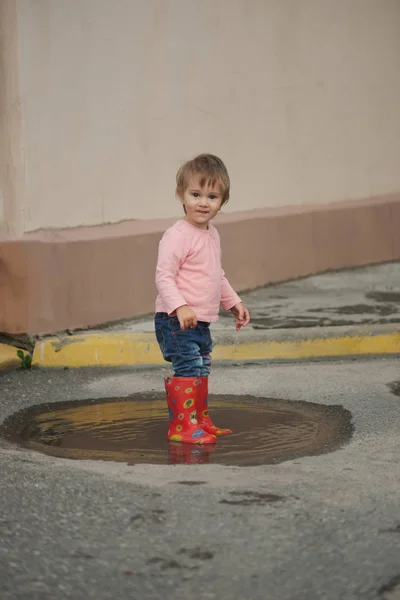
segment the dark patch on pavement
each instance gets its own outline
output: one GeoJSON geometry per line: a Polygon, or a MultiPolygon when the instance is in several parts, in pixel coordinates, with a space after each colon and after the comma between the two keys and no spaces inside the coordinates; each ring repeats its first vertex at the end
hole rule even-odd
{"type": "Polygon", "coordinates": [[[183,554],[193,559],[202,560],[200,561],[211,560],[214,556],[214,552],[212,552],[208,550],[204,550],[199,547],[195,547],[197,548],[191,549],[182,548],[179,550],[179,554],[183,554]]]}
{"type": "Polygon", "coordinates": [[[284,501],[285,497],[280,495],[268,493],[262,493],[254,491],[235,491],[230,493],[231,499],[222,499],[219,504],[240,505],[244,506],[257,505],[264,505],[284,501]]]}
{"type": "Polygon", "coordinates": [[[356,304],[354,305],[341,306],[330,310],[331,311],[338,314],[376,314],[382,316],[387,316],[397,312],[397,307],[387,304],[368,305],[366,304],[356,304]]]}
{"type": "Polygon", "coordinates": [[[176,484],[192,486],[201,485],[208,483],[205,481],[193,481],[187,480],[189,481],[184,481],[172,482],[170,483],[174,485],[176,484]]]}
{"type": "Polygon", "coordinates": [[[217,444],[203,445],[167,443],[168,415],[164,395],[148,393],[133,395],[127,398],[101,399],[39,405],[18,412],[8,418],[0,429],[0,435],[13,442],[48,455],[73,459],[109,460],[131,464],[145,463],[164,464],[221,464],[243,466],[273,464],[306,456],[317,455],[337,450],[350,441],[353,431],[351,412],[341,406],[329,406],[308,402],[246,396],[210,396],[210,405],[215,422],[233,429],[233,434],[217,440],[217,444]]]}
{"type": "Polygon", "coordinates": [[[79,549],[72,553],[71,557],[77,559],[93,559],[97,558],[93,555],[83,550],[79,549]]]}
{"type": "Polygon", "coordinates": [[[395,381],[388,384],[387,384],[390,390],[394,395],[399,396],[400,396],[400,379],[399,381],[395,381]]]}
{"type": "Polygon", "coordinates": [[[139,514],[141,515],[135,515],[130,518],[130,523],[132,523],[139,520],[143,520],[144,516],[144,515],[139,514]]]}
{"type": "Polygon", "coordinates": [[[165,515],[165,510],[161,509],[156,509],[154,510],[146,511],[146,513],[142,513],[134,515],[130,518],[129,522],[134,523],[138,521],[149,521],[153,523],[161,523],[165,521],[164,513],[165,515]]]}
{"type": "Polygon", "coordinates": [[[180,569],[184,567],[185,566],[179,563],[174,559],[165,559],[161,557],[154,557],[152,558],[147,560],[146,563],[148,565],[155,565],[159,566],[161,570],[180,569]]]}
{"type": "MultiPolygon", "coordinates": [[[[252,318],[252,326],[254,330],[265,329],[288,329],[309,328],[333,326],[352,326],[356,323],[352,320],[347,320],[324,317],[322,318],[299,315],[289,319],[287,316],[266,318],[252,318]]],[[[371,319],[365,319],[361,321],[359,319],[356,324],[367,324],[371,323],[371,319]]]]}
{"type": "Polygon", "coordinates": [[[399,317],[395,317],[384,319],[380,319],[376,321],[374,319],[373,323],[376,324],[383,324],[400,323],[400,314],[399,317]]]}
{"type": "Polygon", "coordinates": [[[377,291],[372,291],[365,294],[365,298],[373,300],[377,302],[391,302],[400,303],[400,292],[377,291]]]}
{"type": "Polygon", "coordinates": [[[232,363],[232,366],[239,366],[245,369],[250,367],[259,366],[261,365],[261,362],[248,362],[244,363],[242,362],[240,363],[232,363]]]}
{"type": "Polygon", "coordinates": [[[317,313],[329,313],[354,315],[371,314],[385,316],[396,313],[398,311],[398,307],[388,304],[373,305],[371,304],[352,304],[354,305],[349,305],[330,307],[308,309],[308,312],[317,313]]]}
{"type": "Polygon", "coordinates": [[[389,582],[381,587],[378,592],[382,600],[398,600],[400,597],[400,575],[396,575],[398,576],[393,577],[389,582]]]}
{"type": "Polygon", "coordinates": [[[396,526],[397,527],[381,530],[380,529],[380,533],[391,533],[400,534],[400,524],[396,526]]]}

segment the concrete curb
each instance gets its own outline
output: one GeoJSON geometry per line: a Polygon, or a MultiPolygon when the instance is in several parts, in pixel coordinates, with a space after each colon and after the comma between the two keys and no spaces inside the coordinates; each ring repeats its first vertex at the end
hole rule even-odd
{"type": "Polygon", "coordinates": [[[17,355],[17,348],[4,344],[0,344],[0,369],[12,368],[13,367],[20,366],[21,362],[17,355]]]}
{"type": "MultiPolygon", "coordinates": [[[[214,333],[214,342],[213,361],[285,360],[292,360],[373,355],[400,354],[400,330],[393,331],[393,326],[368,327],[340,328],[336,327],[311,330],[247,331],[234,334],[221,331],[214,333]]],[[[164,361],[153,333],[132,333],[114,332],[92,332],[48,338],[37,342],[33,356],[33,365],[43,367],[130,366],[135,365],[166,365],[164,361]]]]}

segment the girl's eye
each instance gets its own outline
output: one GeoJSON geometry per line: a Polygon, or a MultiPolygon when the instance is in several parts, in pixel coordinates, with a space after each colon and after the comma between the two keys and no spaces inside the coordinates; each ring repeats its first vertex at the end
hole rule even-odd
{"type": "Polygon", "coordinates": [[[215,200],[216,198],[216,196],[214,195],[210,195],[209,198],[211,200],[215,200]]]}
{"type": "Polygon", "coordinates": [[[196,198],[200,196],[198,195],[200,194],[196,193],[191,194],[196,198]]]}

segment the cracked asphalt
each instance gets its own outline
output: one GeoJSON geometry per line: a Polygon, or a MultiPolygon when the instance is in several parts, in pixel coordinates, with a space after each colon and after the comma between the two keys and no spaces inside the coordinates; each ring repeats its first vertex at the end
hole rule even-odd
{"type": "MultiPolygon", "coordinates": [[[[241,599],[245,597],[257,600],[394,600],[400,596],[400,525],[399,358],[389,358],[315,363],[231,365],[215,366],[210,383],[213,394],[241,394],[342,406],[352,413],[354,432],[350,441],[335,452],[256,467],[228,467],[221,465],[130,465],[119,463],[56,458],[0,441],[0,600],[167,599],[241,599]]],[[[16,411],[29,406],[54,402],[113,397],[160,390],[166,369],[84,370],[13,372],[0,374],[0,423],[16,411]]]]}

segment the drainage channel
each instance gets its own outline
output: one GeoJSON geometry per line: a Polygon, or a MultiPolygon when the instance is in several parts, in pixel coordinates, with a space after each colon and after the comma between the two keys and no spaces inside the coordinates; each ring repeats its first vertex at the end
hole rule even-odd
{"type": "Polygon", "coordinates": [[[341,406],[330,406],[308,402],[246,396],[218,395],[210,397],[210,407],[213,419],[217,425],[231,428],[234,434],[217,439],[216,445],[197,446],[166,442],[166,432],[168,427],[166,403],[164,395],[143,393],[124,398],[117,398],[45,404],[25,409],[9,417],[0,429],[1,436],[21,446],[53,456],[74,459],[107,460],[135,464],[142,463],[165,464],[216,464],[246,466],[278,463],[296,458],[335,451],[350,441],[353,431],[351,413],[341,406]]]}

